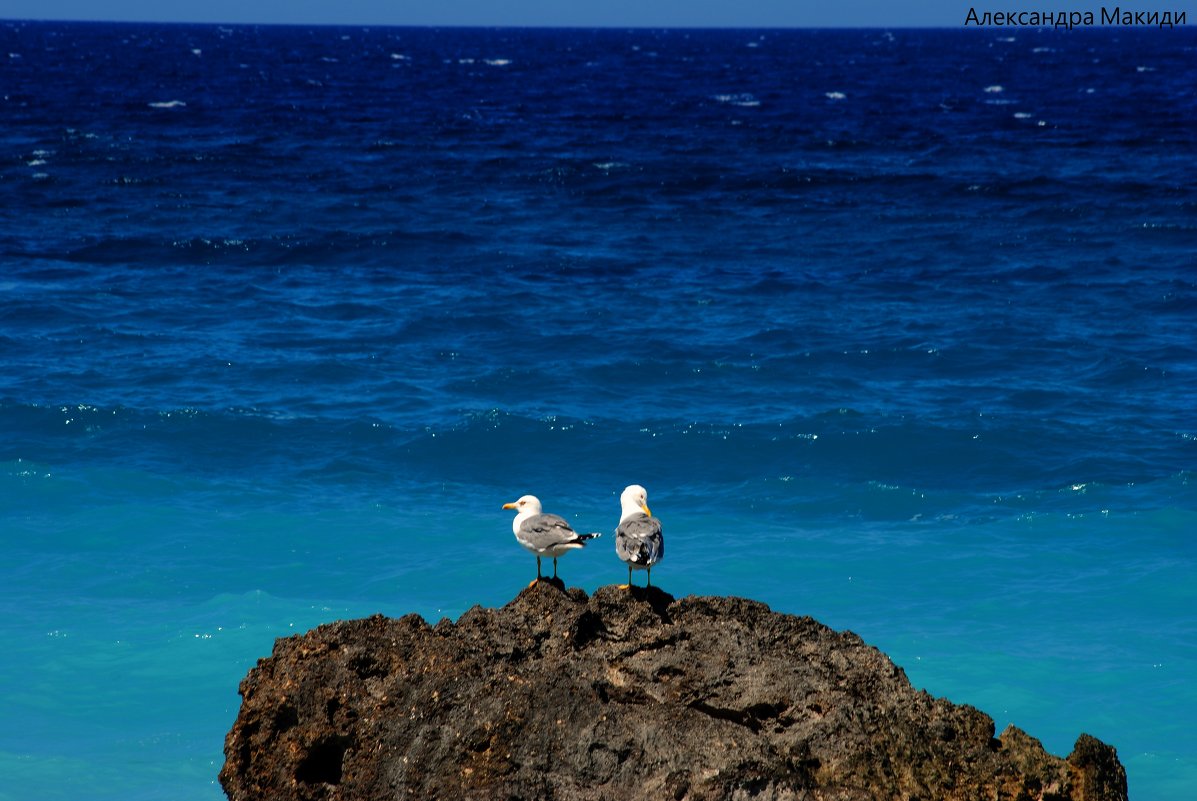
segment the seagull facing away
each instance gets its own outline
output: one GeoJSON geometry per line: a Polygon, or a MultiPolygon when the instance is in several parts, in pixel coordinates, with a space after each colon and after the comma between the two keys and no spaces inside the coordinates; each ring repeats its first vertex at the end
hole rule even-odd
{"type": "Polygon", "coordinates": [[[632,569],[648,570],[646,586],[651,587],[651,568],[664,557],[664,546],[661,522],[652,516],[647,504],[647,493],[644,487],[630,484],[621,494],[622,517],[615,533],[615,545],[617,556],[628,564],[628,584],[621,587],[628,590],[632,585],[632,569]]]}
{"type": "Polygon", "coordinates": [[[557,558],[570,550],[583,548],[587,540],[601,536],[597,533],[578,534],[561,516],[543,513],[541,501],[533,495],[525,495],[514,502],[504,504],[502,509],[518,509],[512,528],[517,541],[537,557],[537,578],[529,586],[541,581],[541,556],[552,557],[554,567],[553,578],[557,579],[557,558]]]}

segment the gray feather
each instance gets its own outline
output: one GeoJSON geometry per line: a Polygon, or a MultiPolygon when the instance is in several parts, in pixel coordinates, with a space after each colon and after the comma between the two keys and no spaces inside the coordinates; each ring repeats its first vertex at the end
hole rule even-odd
{"type": "Polygon", "coordinates": [[[615,544],[617,554],[621,560],[637,566],[648,567],[660,561],[664,555],[664,544],[661,524],[658,519],[642,514],[638,514],[621,521],[615,532],[616,539],[615,544]]]}
{"type": "Polygon", "coordinates": [[[587,540],[593,538],[595,534],[579,534],[573,530],[566,520],[558,515],[543,513],[524,520],[520,527],[518,537],[520,541],[535,552],[543,552],[552,548],[582,548],[587,540]]]}

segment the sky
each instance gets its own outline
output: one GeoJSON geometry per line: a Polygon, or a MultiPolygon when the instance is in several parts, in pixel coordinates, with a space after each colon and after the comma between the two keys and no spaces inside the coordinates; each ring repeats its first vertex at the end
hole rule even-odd
{"type": "MultiPolygon", "coordinates": [[[[277,24],[432,25],[612,27],[961,27],[972,4],[980,10],[1004,8],[1008,3],[977,0],[927,0],[909,3],[888,0],[602,0],[587,2],[583,0],[0,0],[0,19],[85,20],[277,24]]],[[[1076,0],[1052,5],[1073,6],[1076,0]]]]}

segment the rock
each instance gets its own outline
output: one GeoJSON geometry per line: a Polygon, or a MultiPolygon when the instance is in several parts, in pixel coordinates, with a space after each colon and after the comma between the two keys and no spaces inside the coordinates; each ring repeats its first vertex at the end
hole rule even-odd
{"type": "Polygon", "coordinates": [[[809,618],[775,613],[761,603],[734,597],[689,597],[677,600],[656,588],[600,588],[593,596],[546,581],[528,588],[501,609],[472,608],[457,621],[430,626],[417,615],[338,622],[276,642],[272,656],[259,661],[240,686],[243,706],[226,740],[221,782],[231,801],[295,799],[553,799],[576,801],[611,799],[739,800],[1006,799],[1028,801],[1126,801],[1126,777],[1114,749],[1084,734],[1067,760],[1047,754],[1037,740],[1012,726],[995,739],[993,720],[978,710],[913,690],[902,669],[851,632],[836,632],[809,618]]]}

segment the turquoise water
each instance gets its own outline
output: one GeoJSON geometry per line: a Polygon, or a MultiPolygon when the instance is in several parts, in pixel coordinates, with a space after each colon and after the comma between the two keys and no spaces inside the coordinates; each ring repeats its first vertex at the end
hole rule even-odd
{"type": "MultiPolygon", "coordinates": [[[[275,639],[330,620],[416,611],[431,621],[456,617],[473,604],[502,605],[532,576],[533,561],[513,545],[496,493],[465,487],[429,487],[402,499],[319,510],[253,489],[171,481],[145,474],[45,473],[9,463],[5,488],[21,487],[22,510],[4,509],[23,541],[12,548],[6,584],[3,676],[10,719],[3,757],[9,797],[217,798],[221,740],[237,711],[236,683],[275,639]]],[[[778,610],[813,615],[835,627],[855,630],[902,665],[915,685],[989,712],[999,729],[1011,722],[1030,731],[1056,753],[1066,754],[1081,730],[1115,743],[1131,777],[1133,797],[1182,798],[1194,775],[1194,741],[1187,710],[1193,709],[1193,565],[1182,554],[1197,516],[1192,512],[1104,512],[1099,499],[1085,511],[1027,512],[986,522],[884,520],[900,488],[883,488],[872,510],[831,529],[786,522],[786,515],[704,509],[700,498],[662,496],[653,510],[669,524],[670,561],[655,572],[659,583],[675,594],[733,594],[762,599],[778,610]],[[751,538],[752,549],[730,555],[724,537],[751,538]]],[[[599,542],[561,561],[561,575],[588,590],[622,579],[622,567],[599,542]]]]}
{"type": "Polygon", "coordinates": [[[856,632],[891,656],[917,686],[1021,727],[1064,756],[1082,731],[1116,746],[1136,801],[1187,799],[1197,787],[1197,585],[1195,192],[1193,33],[884,31],[505,31],[10,24],[0,26],[6,69],[0,148],[0,671],[0,799],[212,799],[241,679],[277,639],[334,619],[415,612],[431,621],[509,600],[535,575],[500,506],[528,492],[600,540],[559,562],[566,583],[589,591],[627,576],[612,549],[621,488],[643,483],[669,544],[652,580],[673,594],[736,594],[856,632]]]}

